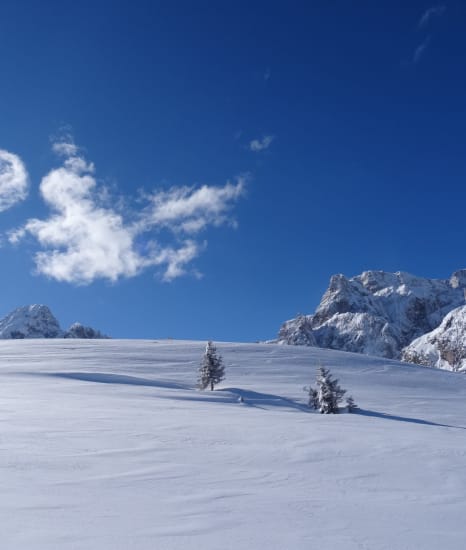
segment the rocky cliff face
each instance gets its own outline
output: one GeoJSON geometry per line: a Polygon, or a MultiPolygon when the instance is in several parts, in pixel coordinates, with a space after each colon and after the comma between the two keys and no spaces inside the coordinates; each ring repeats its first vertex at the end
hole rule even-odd
{"type": "Polygon", "coordinates": [[[367,271],[355,277],[348,278],[343,275],[334,275],[314,315],[300,316],[284,323],[278,335],[278,343],[316,346],[394,358],[399,358],[402,350],[416,338],[436,328],[448,312],[465,303],[466,269],[454,273],[450,279],[438,280],[416,277],[404,272],[390,273],[379,271],[367,271]]]}
{"type": "Polygon", "coordinates": [[[47,306],[36,304],[17,308],[0,321],[0,339],[46,338],[107,338],[99,332],[89,327],[84,327],[78,323],[72,325],[68,331],[63,331],[60,326],[57,320],[47,306]]]}
{"type": "Polygon", "coordinates": [[[109,337],[96,330],[91,327],[85,326],[79,323],[74,323],[64,334],[64,338],[90,339],[106,339],[109,337]]]}
{"type": "Polygon", "coordinates": [[[412,342],[402,350],[402,359],[408,362],[445,369],[446,370],[466,372],[466,305],[455,309],[446,315],[440,326],[428,333],[423,335],[412,342]]]}

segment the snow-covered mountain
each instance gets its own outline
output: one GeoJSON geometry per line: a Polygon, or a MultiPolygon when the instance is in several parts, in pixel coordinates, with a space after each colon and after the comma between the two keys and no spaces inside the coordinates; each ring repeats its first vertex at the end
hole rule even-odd
{"type": "Polygon", "coordinates": [[[98,331],[89,327],[84,327],[78,323],[73,324],[67,331],[62,330],[58,321],[47,306],[38,304],[20,307],[10,312],[7,316],[0,320],[0,339],[48,338],[107,338],[98,331]]]}
{"type": "Polygon", "coordinates": [[[402,359],[408,362],[435,367],[447,370],[460,371],[466,371],[466,305],[455,309],[446,315],[440,326],[428,333],[423,335],[416,339],[402,351],[402,359]]]}
{"type": "Polygon", "coordinates": [[[348,278],[341,274],[332,276],[329,287],[325,293],[314,315],[301,315],[284,323],[281,328],[277,339],[278,343],[313,346],[367,354],[392,358],[400,358],[402,349],[415,339],[439,326],[446,314],[465,303],[466,269],[454,272],[450,279],[443,280],[420,278],[403,272],[389,273],[381,271],[367,271],[355,277],[348,278]]]}
{"type": "Polygon", "coordinates": [[[94,329],[91,327],[85,326],[77,322],[77,323],[72,324],[70,328],[64,333],[64,338],[89,339],[105,339],[109,337],[105,335],[98,330],[94,329]]]}

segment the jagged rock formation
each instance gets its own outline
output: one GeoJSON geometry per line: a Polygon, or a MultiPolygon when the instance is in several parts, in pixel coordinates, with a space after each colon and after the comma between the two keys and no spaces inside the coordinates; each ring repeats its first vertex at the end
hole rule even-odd
{"type": "Polygon", "coordinates": [[[453,310],[445,317],[440,326],[428,333],[416,339],[409,345],[402,350],[402,359],[408,362],[435,367],[447,370],[466,372],[466,305],[453,310]]]}
{"type": "Polygon", "coordinates": [[[84,327],[78,323],[73,324],[67,332],[63,331],[60,326],[57,320],[47,306],[35,304],[27,306],[20,307],[11,312],[4,318],[0,320],[0,339],[46,338],[107,338],[99,332],[89,327],[84,327]]]}
{"type": "Polygon", "coordinates": [[[64,338],[89,339],[105,339],[110,338],[99,331],[91,327],[85,326],[79,323],[74,323],[64,334],[64,338]]]}
{"type": "Polygon", "coordinates": [[[392,358],[400,358],[401,350],[416,338],[436,328],[448,312],[465,303],[466,269],[454,273],[449,280],[439,280],[416,277],[404,272],[390,273],[379,271],[367,271],[355,277],[347,278],[343,275],[334,275],[314,315],[302,315],[284,323],[280,330],[277,341],[284,344],[307,345],[381,356],[392,358]]]}
{"type": "Polygon", "coordinates": [[[0,338],[5,339],[40,338],[54,338],[61,337],[63,333],[57,320],[47,306],[43,305],[31,305],[18,308],[13,311],[0,321],[0,338]]]}

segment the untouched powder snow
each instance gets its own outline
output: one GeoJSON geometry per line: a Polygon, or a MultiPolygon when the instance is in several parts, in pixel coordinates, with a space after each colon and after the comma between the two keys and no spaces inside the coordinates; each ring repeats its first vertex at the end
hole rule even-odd
{"type": "Polygon", "coordinates": [[[197,370],[206,342],[86,340],[4,340],[0,342],[0,461],[2,550],[182,550],[190,549],[215,550],[283,550],[303,548],[325,550],[461,550],[465,542],[464,499],[466,492],[466,377],[460,374],[403,364],[394,361],[316,348],[252,344],[216,344],[226,364],[226,379],[215,392],[195,390],[197,370]],[[308,412],[302,387],[313,383],[317,365],[327,366],[362,408],[358,414],[324,415],[308,412]]]}

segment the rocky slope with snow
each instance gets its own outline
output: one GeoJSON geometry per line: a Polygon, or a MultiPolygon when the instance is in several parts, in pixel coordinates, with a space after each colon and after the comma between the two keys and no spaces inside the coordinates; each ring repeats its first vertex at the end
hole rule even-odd
{"type": "Polygon", "coordinates": [[[0,339],[48,338],[108,338],[98,331],[89,327],[85,327],[78,323],[73,324],[67,331],[62,330],[58,321],[47,306],[36,304],[27,306],[19,307],[0,320],[0,339]]]}
{"type": "Polygon", "coordinates": [[[402,350],[402,360],[409,362],[454,371],[466,371],[466,305],[455,309],[446,315],[440,326],[428,333],[416,339],[409,345],[402,350]]]}
{"type": "Polygon", "coordinates": [[[443,280],[420,278],[403,272],[389,273],[381,271],[367,271],[350,279],[342,275],[334,275],[314,315],[301,315],[284,323],[281,328],[277,339],[278,343],[298,345],[306,345],[400,359],[402,349],[409,345],[412,341],[438,327],[444,318],[449,312],[465,303],[466,277],[466,269],[454,272],[450,279],[443,280]]]}

